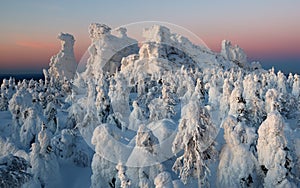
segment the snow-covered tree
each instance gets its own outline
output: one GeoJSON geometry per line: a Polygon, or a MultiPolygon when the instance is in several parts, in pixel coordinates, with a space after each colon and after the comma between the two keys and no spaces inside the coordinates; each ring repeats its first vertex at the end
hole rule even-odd
{"type": "Polygon", "coordinates": [[[211,120],[208,112],[199,102],[191,100],[187,105],[183,107],[181,114],[181,118],[178,127],[178,132],[173,143],[172,149],[174,153],[178,153],[179,151],[183,150],[183,155],[177,158],[173,166],[173,170],[176,172],[179,172],[181,179],[184,183],[187,183],[190,177],[196,177],[202,183],[206,183],[206,179],[209,173],[208,162],[212,160],[216,157],[217,153],[214,147],[215,128],[211,120]]]}
{"type": "Polygon", "coordinates": [[[59,165],[56,157],[52,150],[50,143],[51,135],[52,133],[48,131],[45,125],[42,125],[43,129],[39,132],[38,137],[38,142],[33,144],[32,145],[32,150],[30,154],[30,163],[32,167],[32,171],[31,171],[34,175],[36,182],[39,182],[41,187],[50,187],[61,186],[61,178],[60,174],[59,165]]]}
{"type": "Polygon", "coordinates": [[[265,111],[268,113],[272,112],[276,110],[278,110],[279,105],[278,102],[278,93],[276,89],[269,89],[266,94],[265,101],[265,111]]]}
{"type": "Polygon", "coordinates": [[[124,166],[120,163],[116,166],[116,168],[118,171],[118,178],[119,178],[121,183],[120,187],[123,188],[129,188],[131,187],[131,183],[130,178],[129,180],[126,174],[126,167],[124,166]]]}
{"type": "Polygon", "coordinates": [[[29,150],[29,147],[30,149],[32,143],[34,143],[37,135],[38,130],[37,127],[37,118],[35,109],[31,108],[30,108],[26,111],[26,115],[27,114],[23,124],[20,130],[20,137],[21,145],[22,145],[24,149],[29,150]]]}
{"type": "Polygon", "coordinates": [[[130,114],[129,97],[130,92],[130,88],[128,86],[128,82],[127,80],[122,73],[118,73],[115,77],[116,78],[111,80],[108,96],[110,97],[111,103],[112,108],[114,113],[116,113],[120,115],[120,119],[127,124],[128,124],[128,118],[130,114]]]}
{"type": "Polygon", "coordinates": [[[236,83],[235,81],[235,86],[231,94],[229,99],[230,101],[230,109],[228,114],[236,117],[240,120],[244,120],[246,111],[246,102],[243,96],[243,89],[241,84],[238,80],[236,83]]]}
{"type": "Polygon", "coordinates": [[[291,174],[291,170],[293,167],[293,162],[289,154],[289,150],[284,132],[284,128],[286,125],[281,115],[276,111],[274,111],[269,113],[267,118],[261,125],[258,130],[258,138],[257,145],[258,161],[261,168],[264,174],[264,187],[296,187],[292,180],[291,174]]]}
{"type": "Polygon", "coordinates": [[[294,75],[294,79],[292,87],[292,94],[297,98],[299,98],[300,92],[300,76],[296,74],[294,75]]]}
{"type": "Polygon", "coordinates": [[[85,167],[90,166],[91,158],[91,150],[83,139],[78,130],[70,129],[63,129],[59,135],[54,136],[51,140],[51,148],[58,158],[62,159],[63,161],[67,161],[80,167],[85,167]]]}
{"type": "Polygon", "coordinates": [[[224,117],[228,114],[230,106],[230,105],[229,101],[232,90],[232,85],[230,83],[228,78],[227,77],[224,81],[223,86],[223,91],[220,101],[221,101],[220,104],[220,110],[224,117]]]}
{"type": "Polygon", "coordinates": [[[102,86],[97,86],[96,88],[97,92],[96,101],[95,103],[97,111],[99,117],[99,121],[102,123],[105,123],[109,114],[110,114],[112,109],[111,108],[110,100],[105,90],[102,86]]]}
{"type": "Polygon", "coordinates": [[[155,188],[173,188],[173,184],[171,174],[165,171],[158,174],[154,180],[155,188]]]}
{"type": "Polygon", "coordinates": [[[21,187],[32,179],[32,174],[28,173],[27,170],[28,169],[30,165],[28,161],[21,157],[15,156],[11,154],[3,156],[0,156],[0,175],[1,179],[0,183],[0,187],[6,188],[11,187],[21,187]]]}
{"type": "Polygon", "coordinates": [[[1,93],[0,96],[0,111],[6,111],[8,108],[8,101],[9,101],[5,94],[3,93],[1,93]]]}
{"type": "Polygon", "coordinates": [[[44,115],[46,119],[46,122],[45,122],[47,125],[48,130],[49,130],[54,134],[56,131],[58,127],[57,126],[57,116],[56,118],[57,112],[57,108],[55,104],[52,101],[48,103],[46,109],[44,111],[44,115]]]}
{"type": "Polygon", "coordinates": [[[217,183],[218,187],[257,187],[260,182],[257,174],[258,164],[257,160],[254,154],[252,153],[251,148],[255,144],[256,138],[255,130],[246,126],[242,122],[238,122],[236,118],[232,116],[228,116],[223,123],[222,126],[224,129],[224,138],[226,142],[222,149],[220,156],[220,160],[218,170],[217,183]]]}
{"type": "Polygon", "coordinates": [[[286,77],[280,70],[277,74],[278,81],[277,86],[278,84],[278,91],[283,94],[285,94],[283,95],[287,94],[286,79],[286,77]]]}
{"type": "Polygon", "coordinates": [[[196,84],[195,91],[193,95],[195,95],[192,97],[194,97],[201,102],[204,102],[205,96],[205,91],[203,82],[199,77],[196,82],[196,84]]]}
{"type": "Polygon", "coordinates": [[[171,89],[167,85],[163,84],[162,91],[162,96],[163,114],[164,118],[173,118],[176,113],[174,107],[176,104],[176,99],[173,92],[173,95],[171,89]]]}
{"type": "Polygon", "coordinates": [[[146,119],[145,118],[143,111],[139,106],[137,102],[138,101],[133,101],[133,105],[132,103],[133,109],[129,117],[129,124],[128,128],[133,130],[137,131],[140,125],[144,123],[146,119]]]}

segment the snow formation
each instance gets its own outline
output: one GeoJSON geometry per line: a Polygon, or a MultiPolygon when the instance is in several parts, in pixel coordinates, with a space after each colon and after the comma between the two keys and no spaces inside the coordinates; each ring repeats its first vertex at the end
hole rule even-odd
{"type": "Polygon", "coordinates": [[[228,41],[222,41],[220,53],[214,52],[204,46],[196,45],[183,36],[174,33],[165,26],[154,25],[143,30],[144,41],[138,41],[128,36],[126,28],[112,29],[104,24],[92,23],[89,28],[91,43],[88,49],[89,56],[84,72],[76,72],[76,62],[73,51],[74,39],[73,35],[61,33],[58,38],[62,41],[62,47],[59,53],[51,58],[50,69],[44,70],[45,80],[25,80],[17,82],[12,78],[2,81],[0,96],[0,187],[65,187],[69,185],[80,187],[228,187],[300,187],[300,165],[300,80],[299,75],[285,75],[281,72],[276,73],[273,69],[264,71],[257,62],[249,63],[244,51],[238,46],[234,46],[228,41]],[[76,182],[76,177],[83,181],[76,182]]]}

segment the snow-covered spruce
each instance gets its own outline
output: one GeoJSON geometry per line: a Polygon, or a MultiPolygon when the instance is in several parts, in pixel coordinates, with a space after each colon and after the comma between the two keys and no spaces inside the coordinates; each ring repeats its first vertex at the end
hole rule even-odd
{"type": "Polygon", "coordinates": [[[255,143],[257,136],[255,133],[254,128],[251,128],[238,121],[234,116],[228,116],[224,121],[222,125],[224,129],[224,138],[226,142],[221,151],[220,156],[220,160],[218,169],[217,182],[218,187],[258,187],[260,184],[260,180],[258,174],[258,163],[256,158],[251,149],[255,143]]]}
{"type": "Polygon", "coordinates": [[[287,145],[287,141],[284,132],[284,126],[286,126],[282,117],[277,111],[273,111],[269,113],[267,118],[258,129],[258,144],[257,142],[258,160],[259,164],[264,174],[264,187],[298,187],[293,182],[294,178],[292,174],[294,166],[294,162],[291,155],[291,152],[287,145]]]}

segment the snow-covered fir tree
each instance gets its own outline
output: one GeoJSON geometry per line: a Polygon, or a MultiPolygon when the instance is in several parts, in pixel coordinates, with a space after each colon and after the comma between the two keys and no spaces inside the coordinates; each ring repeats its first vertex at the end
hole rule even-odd
{"type": "Polygon", "coordinates": [[[173,143],[173,152],[176,153],[183,149],[183,155],[177,158],[174,164],[173,169],[175,172],[179,172],[181,179],[184,183],[188,183],[188,179],[191,177],[197,177],[202,184],[207,183],[207,177],[209,172],[208,167],[208,162],[216,158],[217,153],[214,147],[215,128],[208,112],[203,105],[196,101],[191,100],[187,105],[183,107],[181,112],[182,116],[179,123],[178,128],[178,132],[173,143]]]}

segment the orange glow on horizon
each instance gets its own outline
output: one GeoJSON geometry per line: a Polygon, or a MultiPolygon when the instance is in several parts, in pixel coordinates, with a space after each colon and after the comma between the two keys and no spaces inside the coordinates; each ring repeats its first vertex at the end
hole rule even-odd
{"type": "MultiPolygon", "coordinates": [[[[280,37],[273,35],[262,34],[258,35],[257,33],[249,34],[242,33],[222,34],[220,30],[220,33],[206,33],[206,35],[196,33],[206,44],[209,48],[216,52],[220,52],[221,46],[221,42],[223,39],[227,39],[231,41],[233,45],[238,45],[245,50],[246,54],[253,59],[262,60],[258,58],[277,57],[299,57],[300,51],[300,37],[290,34],[282,34],[280,37]]],[[[5,43],[0,45],[0,69],[10,67],[19,67],[23,68],[32,67],[47,67],[51,57],[59,52],[61,43],[54,37],[45,37],[39,40],[34,40],[23,37],[18,37],[18,40],[14,41],[14,43],[5,43]]],[[[74,48],[76,60],[79,62],[81,58],[87,50],[90,44],[90,40],[87,35],[85,36],[75,36],[75,40],[76,40],[74,48]]]]}
{"type": "Polygon", "coordinates": [[[55,48],[57,45],[53,43],[44,43],[33,41],[16,41],[15,45],[16,44],[18,46],[22,47],[26,47],[38,49],[44,49],[55,48]]]}

